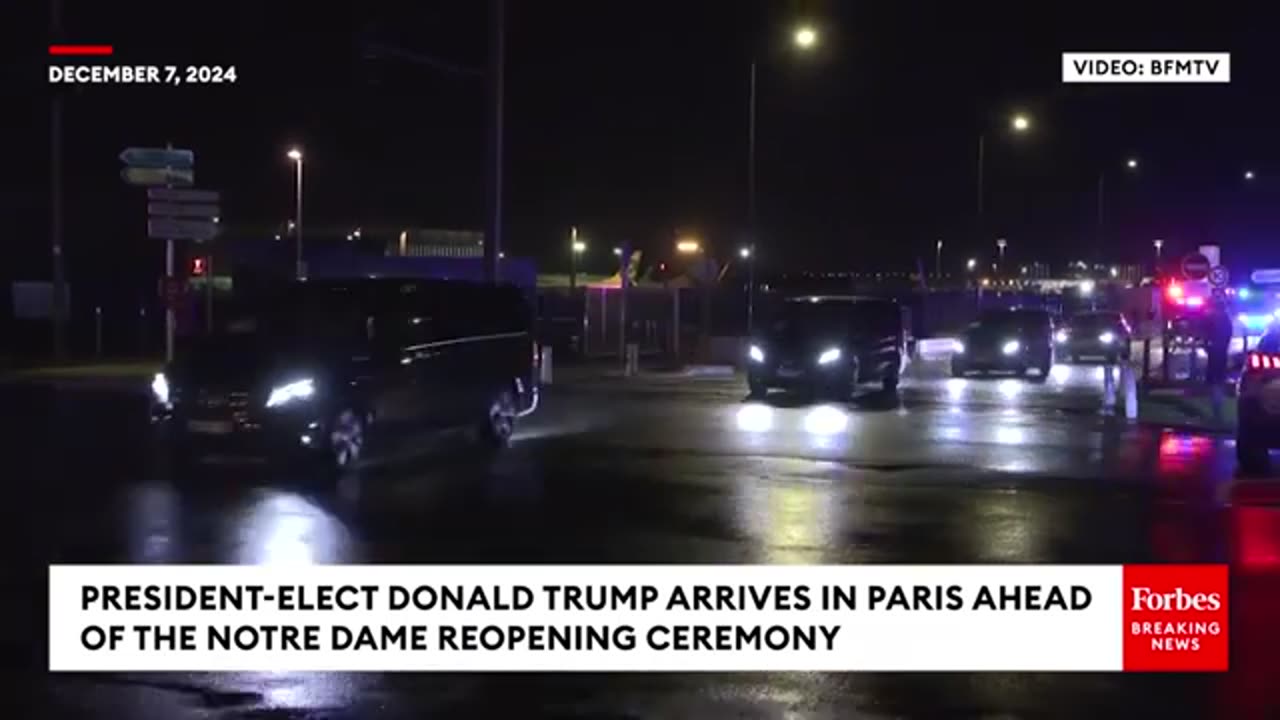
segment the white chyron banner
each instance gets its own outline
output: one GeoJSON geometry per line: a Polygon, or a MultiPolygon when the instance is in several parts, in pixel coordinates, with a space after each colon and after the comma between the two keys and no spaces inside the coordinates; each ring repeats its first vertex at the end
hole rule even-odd
{"type": "Polygon", "coordinates": [[[1121,566],[311,566],[292,568],[253,566],[96,566],[50,567],[50,669],[54,671],[710,671],[1120,670],[1122,666],[1122,570],[1121,566]]]}

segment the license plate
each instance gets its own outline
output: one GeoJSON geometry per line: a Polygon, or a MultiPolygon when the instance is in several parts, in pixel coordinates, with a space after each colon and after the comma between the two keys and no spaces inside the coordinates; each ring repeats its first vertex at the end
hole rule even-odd
{"type": "Polygon", "coordinates": [[[778,373],[779,377],[786,378],[795,378],[801,376],[801,372],[799,369],[783,368],[779,368],[778,373]]]}
{"type": "Polygon", "coordinates": [[[229,421],[213,421],[189,420],[186,425],[189,432],[200,434],[213,434],[217,435],[228,434],[232,432],[232,423],[229,421]]]}

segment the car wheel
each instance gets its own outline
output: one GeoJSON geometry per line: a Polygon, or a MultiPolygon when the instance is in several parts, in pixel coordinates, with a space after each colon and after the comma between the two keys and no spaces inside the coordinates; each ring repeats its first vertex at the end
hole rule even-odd
{"type": "Polygon", "coordinates": [[[882,383],[882,390],[886,393],[895,393],[898,388],[900,379],[898,373],[893,373],[883,378],[882,383]]]}
{"type": "Polygon", "coordinates": [[[331,423],[329,435],[328,460],[331,469],[337,472],[344,472],[354,467],[361,457],[365,444],[365,414],[351,409],[345,409],[337,414],[331,423]]]}
{"type": "Polygon", "coordinates": [[[494,395],[486,410],[485,417],[480,421],[476,434],[482,446],[488,449],[501,449],[509,446],[513,435],[517,416],[516,406],[514,397],[510,390],[502,390],[494,395]]]}
{"type": "Polygon", "coordinates": [[[748,378],[748,392],[750,397],[757,399],[764,398],[768,392],[768,387],[760,380],[753,378],[748,378]]]}
{"type": "Polygon", "coordinates": [[[1247,431],[1245,427],[1241,427],[1236,441],[1237,458],[1240,468],[1245,474],[1254,475],[1267,475],[1270,471],[1270,459],[1267,445],[1255,438],[1251,432],[1247,431]]]}
{"type": "Polygon", "coordinates": [[[966,370],[963,364],[958,362],[953,359],[950,368],[952,377],[960,378],[964,376],[966,370]]]}

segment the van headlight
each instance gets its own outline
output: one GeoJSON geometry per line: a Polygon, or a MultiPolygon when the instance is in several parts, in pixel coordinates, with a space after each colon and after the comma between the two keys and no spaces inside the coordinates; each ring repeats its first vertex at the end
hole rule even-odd
{"type": "Polygon", "coordinates": [[[748,354],[751,360],[758,363],[763,363],[765,360],[765,355],[763,350],[758,346],[753,344],[749,348],[748,354]]]}
{"type": "Polygon", "coordinates": [[[150,387],[154,397],[157,402],[163,405],[169,405],[170,397],[170,389],[168,381],[164,373],[160,372],[155,374],[150,387]]]}
{"type": "Polygon", "coordinates": [[[266,403],[266,408],[273,408],[283,406],[301,400],[309,399],[315,394],[314,381],[310,378],[305,378],[280,385],[272,388],[266,403]]]}
{"type": "Polygon", "coordinates": [[[956,354],[964,354],[966,351],[966,345],[961,341],[957,340],[953,342],[953,352],[956,354]]]}
{"type": "Polygon", "coordinates": [[[1115,340],[1115,336],[1113,332],[1107,331],[1100,334],[1098,338],[1101,343],[1106,345],[1112,344],[1115,340]]]}
{"type": "Polygon", "coordinates": [[[840,348],[829,348],[820,354],[817,361],[819,365],[826,365],[834,363],[840,360],[842,354],[840,348]]]}
{"type": "Polygon", "coordinates": [[[1005,355],[1013,355],[1018,353],[1021,348],[1020,342],[1016,340],[1009,340],[1002,345],[1002,353],[1005,355]]]}

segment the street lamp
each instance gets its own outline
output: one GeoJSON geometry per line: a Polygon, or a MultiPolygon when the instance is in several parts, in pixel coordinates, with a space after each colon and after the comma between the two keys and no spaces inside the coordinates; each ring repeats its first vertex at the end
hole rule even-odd
{"type": "Polygon", "coordinates": [[[622,251],[620,247],[614,247],[612,251],[614,256],[621,257],[622,253],[622,251]]]}
{"type": "Polygon", "coordinates": [[[287,152],[287,157],[295,162],[296,168],[296,197],[295,226],[296,232],[295,238],[296,256],[296,276],[300,281],[304,276],[302,224],[303,196],[303,157],[301,151],[295,147],[287,152]]]}
{"type": "Polygon", "coordinates": [[[749,259],[752,255],[751,251],[749,247],[742,247],[739,251],[740,258],[744,259],[749,259]]]}
{"type": "Polygon", "coordinates": [[[1253,180],[1255,176],[1254,172],[1251,170],[1246,170],[1244,173],[1244,180],[1253,180]]]}
{"type": "Polygon", "coordinates": [[[682,240],[676,243],[676,249],[679,254],[695,254],[701,251],[700,244],[694,240],[682,240]]]}
{"type": "Polygon", "coordinates": [[[977,261],[975,258],[969,258],[966,263],[966,269],[971,272],[976,269],[977,261]]]}
{"type": "MultiPolygon", "coordinates": [[[[985,131],[979,134],[977,157],[977,211],[980,236],[983,232],[982,223],[984,212],[985,180],[984,172],[985,158],[985,131]]],[[[1029,131],[1031,127],[1031,118],[1023,113],[1016,113],[1010,119],[1010,127],[1015,134],[1023,134],[1029,131]]]]}
{"type": "MultiPolygon", "coordinates": [[[[748,182],[747,193],[747,223],[750,243],[753,249],[757,241],[756,216],[756,172],[757,78],[758,61],[753,58],[750,63],[749,70],[747,161],[748,182]]],[[[793,45],[801,51],[810,51],[816,46],[819,36],[815,27],[808,24],[797,26],[793,35],[793,45]]]]}
{"type": "Polygon", "coordinates": [[[1005,250],[1007,246],[1007,240],[1004,238],[999,238],[996,242],[998,250],[998,261],[1001,271],[1003,268],[1003,264],[1005,256],[1005,250]]]}
{"type": "Polygon", "coordinates": [[[578,228],[574,225],[571,229],[570,248],[571,254],[570,290],[576,289],[576,280],[578,260],[578,256],[586,251],[586,243],[578,239],[578,228]]]}
{"type": "Polygon", "coordinates": [[[793,38],[795,45],[802,49],[809,49],[816,45],[818,39],[818,35],[816,29],[809,25],[802,25],[795,30],[793,38]]]}
{"type": "Polygon", "coordinates": [[[1128,169],[1136,169],[1138,166],[1138,160],[1135,158],[1128,158],[1125,164],[1128,169]]]}

